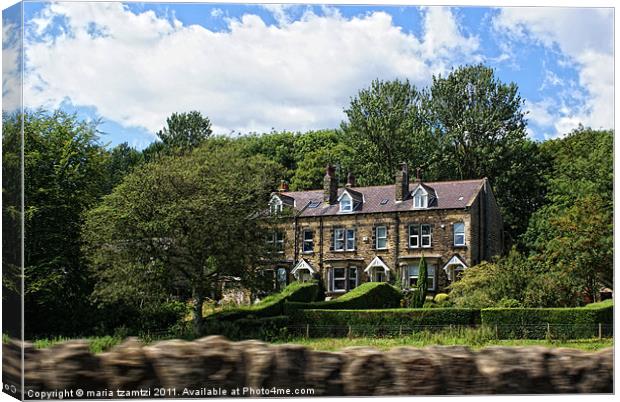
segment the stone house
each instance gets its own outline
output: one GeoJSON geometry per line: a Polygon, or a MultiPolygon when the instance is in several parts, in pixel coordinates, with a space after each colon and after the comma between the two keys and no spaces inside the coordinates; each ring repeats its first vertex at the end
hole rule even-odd
{"type": "Polygon", "coordinates": [[[277,263],[270,272],[279,288],[293,280],[305,281],[314,278],[322,280],[328,296],[336,297],[367,281],[386,281],[407,288],[416,285],[420,258],[424,255],[428,266],[428,290],[432,294],[441,292],[467,268],[500,253],[503,246],[502,217],[487,179],[435,182],[423,182],[418,171],[417,177],[410,183],[407,164],[401,164],[394,184],[368,187],[357,187],[353,176],[349,174],[346,186],[339,189],[334,167],[327,166],[323,189],[307,191],[289,192],[285,182],[273,193],[269,205],[271,214],[281,214],[281,219],[268,239],[278,254],[277,263]]]}

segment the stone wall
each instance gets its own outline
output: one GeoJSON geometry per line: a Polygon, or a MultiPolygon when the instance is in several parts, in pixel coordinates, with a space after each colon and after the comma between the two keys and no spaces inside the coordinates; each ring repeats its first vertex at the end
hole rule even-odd
{"type": "MultiPolygon", "coordinates": [[[[363,347],[349,348],[339,352],[313,351],[299,345],[272,345],[257,341],[231,342],[220,336],[212,336],[191,342],[177,340],[163,341],[146,346],[132,338],[105,353],[93,355],[85,341],[71,341],[38,351],[30,344],[25,345],[26,399],[58,399],[52,394],[44,394],[56,390],[74,393],[62,395],[65,399],[74,397],[79,389],[92,400],[100,397],[117,398],[126,396],[157,397],[163,387],[167,397],[206,397],[215,392],[222,396],[250,396],[250,388],[257,392],[273,392],[276,388],[295,393],[296,389],[311,389],[312,394],[299,395],[332,396],[505,394],[570,393],[613,393],[613,348],[608,348],[595,353],[569,349],[490,347],[477,351],[462,347],[395,348],[387,352],[363,347]],[[85,394],[90,390],[98,393],[85,394]],[[241,394],[235,395],[237,388],[241,394]]],[[[4,361],[3,380],[5,384],[19,384],[20,347],[15,342],[3,345],[4,361]]]]}

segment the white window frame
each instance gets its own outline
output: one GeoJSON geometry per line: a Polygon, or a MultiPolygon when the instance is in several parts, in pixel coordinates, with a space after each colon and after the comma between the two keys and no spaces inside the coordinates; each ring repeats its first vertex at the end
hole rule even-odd
{"type": "Polygon", "coordinates": [[[348,193],[344,193],[341,197],[339,204],[340,206],[340,212],[345,212],[343,213],[352,212],[353,210],[353,202],[352,198],[348,193]]]}
{"type": "Polygon", "coordinates": [[[377,226],[375,229],[375,248],[378,250],[384,250],[388,248],[388,247],[387,226],[377,226]],[[380,240],[381,240],[385,241],[385,245],[381,248],[379,244],[380,240]],[[383,231],[383,235],[381,237],[379,234],[380,229],[384,230],[383,231]]]}
{"type": "Polygon", "coordinates": [[[274,197],[270,203],[270,213],[272,214],[276,214],[281,213],[283,209],[283,205],[282,201],[278,198],[274,197]]]}
{"type": "Polygon", "coordinates": [[[303,231],[302,247],[302,253],[307,254],[313,253],[314,251],[314,246],[313,231],[309,229],[307,229],[303,231]],[[310,250],[306,250],[306,245],[310,244],[310,250]],[[306,236],[307,233],[310,233],[310,239],[307,239],[306,236]]]}
{"type": "Polygon", "coordinates": [[[334,251],[345,251],[346,247],[346,229],[342,228],[337,228],[335,229],[334,230],[334,251]],[[340,243],[341,247],[337,247],[340,243]]]}
{"type": "Polygon", "coordinates": [[[274,232],[274,243],[277,253],[282,254],[284,253],[284,232],[280,231],[276,231],[278,232],[274,232]],[[281,238],[279,238],[279,235],[281,235],[281,238]]]}
{"type": "Polygon", "coordinates": [[[431,248],[432,246],[432,226],[429,224],[421,224],[420,227],[420,247],[425,248],[431,248]],[[422,228],[428,228],[428,234],[424,234],[424,229],[422,228]],[[426,239],[427,241],[428,239],[428,244],[426,245],[424,244],[426,239]]]}
{"type": "Polygon", "coordinates": [[[346,229],[345,248],[346,251],[352,251],[356,250],[356,230],[354,229],[346,229]],[[351,247],[349,243],[349,242],[351,241],[351,247]]]}
{"type": "Polygon", "coordinates": [[[347,278],[347,267],[336,267],[332,268],[332,292],[346,292],[347,278]],[[342,289],[337,289],[336,286],[336,281],[342,281],[343,285],[342,289]],[[340,277],[336,277],[336,270],[342,270],[344,276],[340,277]]]}
{"type": "Polygon", "coordinates": [[[415,192],[413,195],[413,208],[416,209],[424,209],[428,208],[428,193],[421,187],[419,187],[415,192]]]}
{"type": "Polygon", "coordinates": [[[465,246],[466,244],[465,231],[465,223],[463,222],[457,222],[453,224],[453,232],[454,236],[453,237],[454,246],[465,246]],[[462,241],[461,242],[457,241],[457,236],[462,237],[462,241]],[[461,229],[458,233],[457,231],[457,226],[461,228],[461,229]]]}
{"type": "Polygon", "coordinates": [[[409,248],[419,248],[420,246],[420,229],[419,225],[415,224],[410,224],[408,230],[409,244],[409,248]],[[411,234],[412,230],[416,230],[418,234],[411,234]],[[415,244],[413,244],[412,240],[415,240],[415,244]]]}

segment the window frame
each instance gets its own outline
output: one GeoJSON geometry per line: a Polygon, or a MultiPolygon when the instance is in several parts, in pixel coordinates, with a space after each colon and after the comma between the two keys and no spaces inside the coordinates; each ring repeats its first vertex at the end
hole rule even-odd
{"type": "Polygon", "coordinates": [[[314,252],[314,231],[310,229],[306,229],[303,231],[302,246],[302,253],[306,254],[310,254],[314,252]],[[309,243],[311,248],[307,251],[306,247],[309,243]],[[306,236],[309,232],[310,234],[310,239],[307,239],[306,236]]]}
{"type": "Polygon", "coordinates": [[[456,247],[461,247],[466,246],[465,226],[465,222],[457,222],[453,223],[453,245],[456,247]],[[462,241],[461,243],[457,242],[457,236],[462,236],[462,241]],[[462,227],[462,232],[457,232],[457,225],[461,227],[462,227]]]}
{"type": "Polygon", "coordinates": [[[420,248],[420,229],[418,224],[410,224],[408,227],[408,242],[409,248],[420,248]],[[417,231],[417,234],[411,234],[413,230],[417,231]],[[415,245],[412,244],[412,239],[416,240],[415,245]]]}
{"type": "Polygon", "coordinates": [[[347,291],[349,291],[355,288],[359,285],[359,277],[357,269],[357,267],[352,266],[348,266],[350,267],[347,267],[347,284],[348,286],[347,291]],[[351,281],[354,280],[356,285],[352,286],[351,285],[351,281]],[[352,279],[351,275],[352,271],[354,274],[354,278],[352,279]]]}
{"type": "MultiPolygon", "coordinates": [[[[419,262],[407,265],[407,269],[408,281],[408,285],[410,289],[417,286],[417,281],[419,278],[419,262]],[[415,268],[413,267],[417,268],[417,272],[414,276],[411,272],[411,268],[415,268]],[[410,280],[415,277],[416,283],[412,285],[410,280]]],[[[436,291],[436,268],[435,264],[427,264],[427,281],[428,281],[432,281],[432,286],[427,282],[427,289],[430,291],[436,291]],[[431,276],[431,268],[433,272],[431,276]]]]}
{"type": "Polygon", "coordinates": [[[432,225],[430,224],[420,224],[420,247],[423,248],[431,248],[432,246],[432,225]],[[424,228],[428,228],[428,234],[424,234],[424,228]],[[425,245],[424,242],[425,239],[428,239],[428,245],[425,245]]]}
{"type": "Polygon", "coordinates": [[[348,278],[347,277],[347,267],[333,267],[332,270],[332,285],[331,283],[332,292],[345,292],[347,291],[346,287],[348,278]],[[343,285],[343,289],[336,289],[336,281],[342,281],[343,285]],[[340,277],[336,277],[336,270],[342,270],[344,276],[340,277]]]}
{"type": "Polygon", "coordinates": [[[387,226],[385,225],[380,225],[382,226],[377,226],[375,229],[375,248],[378,250],[387,250],[388,248],[388,241],[387,226]],[[385,245],[382,247],[379,246],[379,241],[381,240],[385,241],[385,245]],[[384,233],[383,237],[379,235],[379,230],[383,229],[384,233]]]}
{"type": "Polygon", "coordinates": [[[277,197],[274,196],[270,202],[269,204],[270,208],[270,214],[274,215],[277,214],[281,213],[283,210],[283,203],[281,199],[277,197]]]}
{"type": "Polygon", "coordinates": [[[356,249],[356,229],[346,229],[345,232],[345,251],[355,251],[356,249]],[[352,246],[350,248],[349,245],[349,241],[351,241],[352,246]]]}
{"type": "Polygon", "coordinates": [[[424,209],[428,208],[428,192],[421,187],[420,187],[414,192],[413,197],[413,208],[416,209],[424,209]]]}
{"type": "Polygon", "coordinates": [[[347,193],[343,193],[339,202],[339,212],[344,213],[354,212],[353,211],[353,200],[351,196],[347,193]],[[349,205],[346,209],[342,207],[346,205],[349,205]]]}
{"type": "Polygon", "coordinates": [[[274,231],[274,246],[277,253],[282,254],[284,253],[284,232],[280,231],[276,231],[275,233],[274,231]],[[281,235],[280,238],[279,237],[278,239],[279,235],[281,235]]]}
{"type": "Polygon", "coordinates": [[[344,228],[335,228],[334,231],[334,251],[345,251],[346,247],[346,229],[344,228]],[[341,233],[342,235],[340,240],[338,234],[341,233]],[[338,247],[339,243],[339,241],[342,246],[341,248],[338,247]]]}

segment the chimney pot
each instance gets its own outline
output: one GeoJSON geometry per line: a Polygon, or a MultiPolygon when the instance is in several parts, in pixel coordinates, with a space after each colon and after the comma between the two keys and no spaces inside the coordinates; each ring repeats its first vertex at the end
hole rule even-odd
{"type": "Polygon", "coordinates": [[[280,185],[278,191],[281,192],[287,192],[289,190],[289,186],[287,182],[285,180],[281,180],[280,185]]]}
{"type": "Polygon", "coordinates": [[[409,185],[408,168],[407,164],[403,162],[399,165],[399,169],[396,173],[395,178],[396,176],[395,185],[395,201],[403,201],[407,197],[409,190],[409,185]]]}
{"type": "Polygon", "coordinates": [[[349,172],[347,176],[347,180],[346,187],[355,187],[356,183],[355,182],[355,175],[354,177],[353,173],[349,172]]]}
{"type": "Polygon", "coordinates": [[[326,166],[326,173],[324,177],[324,202],[331,204],[335,204],[337,200],[338,182],[335,173],[335,169],[331,164],[326,166]]]}

